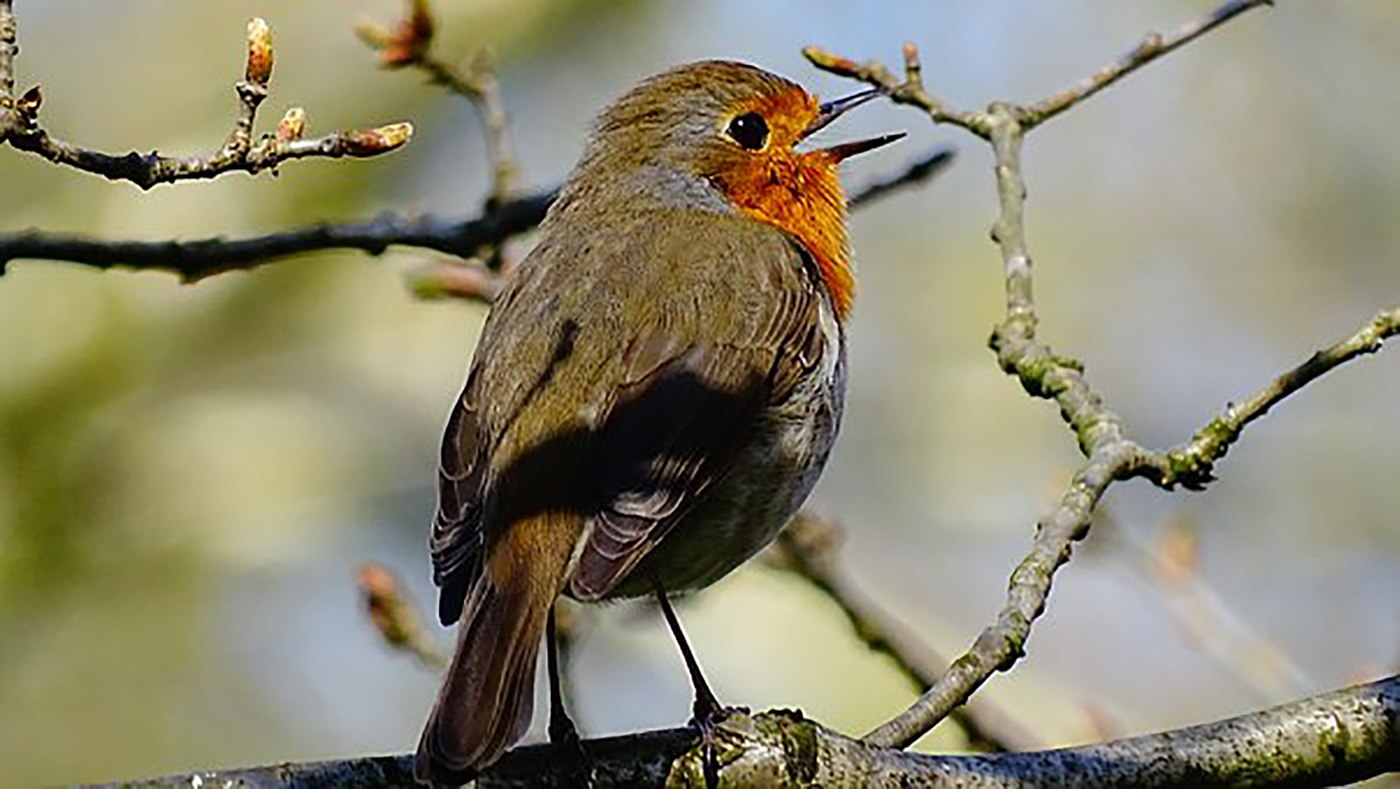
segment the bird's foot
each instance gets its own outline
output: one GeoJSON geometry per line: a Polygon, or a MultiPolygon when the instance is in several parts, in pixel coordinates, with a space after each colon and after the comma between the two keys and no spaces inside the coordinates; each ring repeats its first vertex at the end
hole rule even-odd
{"type": "Polygon", "coordinates": [[[596,768],[588,755],[578,731],[571,719],[565,715],[553,716],[549,720],[548,733],[550,743],[555,746],[560,772],[565,777],[565,785],[587,787],[595,786],[596,768]]]}
{"type": "Polygon", "coordinates": [[[717,751],[716,733],[719,726],[732,716],[750,714],[750,708],[739,706],[720,706],[712,696],[706,699],[697,698],[689,725],[697,729],[701,736],[702,761],[704,778],[707,789],[718,787],[720,766],[717,751]]]}

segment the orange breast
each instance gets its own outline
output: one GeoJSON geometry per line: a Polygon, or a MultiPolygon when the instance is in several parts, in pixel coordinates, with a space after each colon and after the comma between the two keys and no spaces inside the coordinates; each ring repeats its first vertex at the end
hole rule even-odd
{"type": "Polygon", "coordinates": [[[796,238],[816,262],[822,279],[830,295],[838,317],[844,321],[853,303],[855,283],[849,260],[845,220],[845,200],[836,171],[836,162],[823,151],[800,153],[776,151],[765,157],[755,157],[744,165],[725,174],[721,185],[732,202],[751,217],[784,230],[796,238]]]}

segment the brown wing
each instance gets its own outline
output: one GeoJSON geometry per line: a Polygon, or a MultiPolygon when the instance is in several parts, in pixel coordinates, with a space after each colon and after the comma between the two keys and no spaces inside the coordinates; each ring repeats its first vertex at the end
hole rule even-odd
{"type": "Polygon", "coordinates": [[[763,408],[786,397],[802,373],[820,362],[820,292],[809,259],[779,230],[739,218],[689,212],[626,216],[601,239],[582,240],[547,231],[487,320],[467,387],[450,420],[444,442],[432,546],[435,579],[442,588],[439,612],[444,623],[455,621],[492,542],[511,524],[540,509],[574,510],[592,526],[572,578],[573,592],[584,599],[604,596],[731,467],[763,408]]]}
{"type": "MultiPolygon", "coordinates": [[[[790,241],[770,252],[752,285],[758,298],[733,305],[722,328],[710,323],[707,331],[673,323],[634,338],[624,356],[622,384],[615,390],[612,407],[599,429],[593,482],[600,504],[571,580],[572,592],[581,599],[598,599],[613,589],[732,466],[745,445],[751,440],[762,411],[787,397],[798,380],[821,362],[820,294],[807,274],[810,263],[790,241]]],[[[728,268],[738,280],[746,277],[728,268]]]]}
{"type": "Polygon", "coordinates": [[[476,415],[468,402],[471,383],[456,402],[446,427],[441,445],[438,472],[438,506],[432,523],[430,546],[435,582],[441,589],[439,597],[439,619],[443,625],[451,625],[460,617],[464,600],[471,586],[482,571],[485,549],[485,533],[481,526],[482,483],[484,469],[476,415]]]}

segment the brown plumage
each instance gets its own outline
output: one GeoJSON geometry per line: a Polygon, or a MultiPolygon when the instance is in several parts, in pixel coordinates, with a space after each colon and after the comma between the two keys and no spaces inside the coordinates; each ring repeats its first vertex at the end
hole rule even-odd
{"type": "Polygon", "coordinates": [[[711,61],[683,66],[646,81],[603,112],[588,146],[541,229],[541,238],[493,307],[444,436],[431,548],[443,623],[461,620],[457,650],[418,750],[418,779],[448,785],[468,779],[520,738],[530,722],[537,650],[554,601],[562,593],[585,601],[700,588],[718,579],[766,545],[806,497],[825,462],[839,422],[844,384],[844,321],[851,298],[842,195],[835,171],[838,160],[889,138],[798,154],[792,146],[854,103],[821,106],[796,84],[742,63],[711,61]]]}

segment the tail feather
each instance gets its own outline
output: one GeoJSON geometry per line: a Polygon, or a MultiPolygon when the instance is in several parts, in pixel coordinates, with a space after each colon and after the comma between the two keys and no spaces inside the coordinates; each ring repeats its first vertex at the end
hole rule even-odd
{"type": "MultiPolygon", "coordinates": [[[[520,540],[506,539],[494,546],[486,569],[468,598],[459,628],[457,648],[418,746],[414,776],[421,782],[454,787],[471,780],[524,735],[532,719],[536,659],[550,609],[560,589],[569,554],[566,543],[557,550],[537,551],[541,544],[520,545],[520,540]]],[[[549,535],[546,523],[513,525],[513,531],[549,535]]]]}

